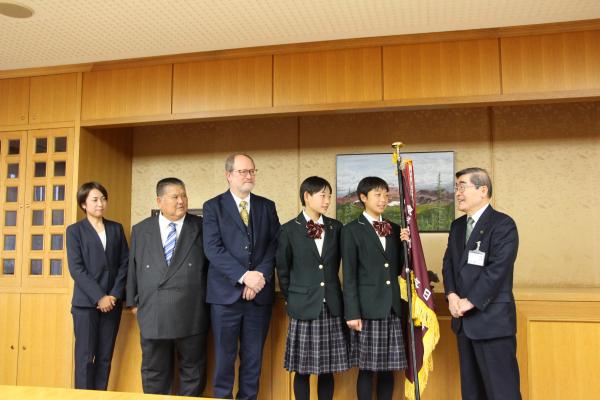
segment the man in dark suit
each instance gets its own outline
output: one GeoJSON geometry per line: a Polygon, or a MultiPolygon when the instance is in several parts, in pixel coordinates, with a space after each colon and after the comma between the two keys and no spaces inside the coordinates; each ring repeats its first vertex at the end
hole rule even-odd
{"type": "Polygon", "coordinates": [[[448,243],[443,262],[444,287],[452,317],[452,328],[457,337],[460,362],[462,399],[497,399],[508,400],[521,399],[519,373],[516,355],[516,309],[512,290],[514,265],[518,248],[518,235],[515,223],[509,216],[493,209],[489,203],[492,193],[492,183],[486,171],[480,168],[469,168],[456,173],[455,191],[459,210],[467,214],[452,222],[448,243]]]}
{"type": "Polygon", "coordinates": [[[133,307],[136,312],[141,334],[142,358],[142,380],[144,393],[171,394],[175,354],[177,356],[179,368],[179,395],[200,396],[204,388],[206,380],[206,338],[209,322],[208,309],[205,302],[206,280],[206,261],[203,249],[202,218],[187,213],[188,203],[184,183],[176,178],[166,178],[158,182],[156,190],[160,215],[146,219],[133,226],[127,286],[127,305],[133,307]]]}
{"type": "Polygon", "coordinates": [[[235,372],[234,367],[239,345],[240,365],[237,399],[255,399],[258,393],[263,347],[268,331],[274,294],[273,272],[278,232],[280,226],[274,202],[251,193],[255,183],[256,168],[252,158],[243,154],[233,154],[226,159],[225,173],[229,186],[229,190],[205,203],[203,207],[204,221],[204,248],[209,261],[207,299],[211,306],[211,320],[215,343],[216,360],[213,395],[217,398],[232,398],[235,372]]]}

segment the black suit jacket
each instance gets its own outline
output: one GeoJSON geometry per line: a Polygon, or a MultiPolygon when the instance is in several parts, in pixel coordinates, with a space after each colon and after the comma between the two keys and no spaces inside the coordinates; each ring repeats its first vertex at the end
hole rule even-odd
{"type": "Polygon", "coordinates": [[[247,270],[259,270],[265,277],[266,285],[257,295],[254,300],[257,304],[272,304],[274,292],[273,274],[278,233],[280,226],[274,202],[263,197],[251,193],[250,202],[250,230],[245,226],[240,216],[238,208],[230,190],[204,203],[203,209],[204,221],[204,246],[209,263],[207,297],[207,303],[224,305],[236,303],[241,297],[243,286],[237,282],[247,270]]]}
{"type": "Polygon", "coordinates": [[[462,298],[466,298],[476,306],[461,318],[452,318],[452,328],[456,333],[462,328],[469,339],[488,339],[513,335],[516,333],[516,312],[514,298],[512,293],[514,264],[518,249],[518,234],[516,225],[512,218],[493,209],[490,204],[475,225],[469,240],[465,246],[466,214],[452,222],[448,243],[443,262],[443,274],[446,296],[452,291],[462,298]],[[485,253],[484,266],[468,264],[468,250],[474,250],[478,241],[480,242],[480,250],[485,253]]]}
{"type": "Polygon", "coordinates": [[[276,260],[276,265],[281,291],[287,303],[287,310],[290,317],[301,320],[313,320],[318,318],[323,304],[325,298],[329,309],[334,316],[342,316],[343,311],[341,286],[338,275],[340,264],[340,257],[339,242],[342,226],[339,221],[323,216],[324,228],[325,233],[322,252],[320,256],[314,240],[307,235],[306,220],[302,212],[296,218],[289,221],[281,227],[276,260]]]}
{"type": "Polygon", "coordinates": [[[70,273],[75,283],[73,292],[72,305],[78,307],[96,307],[99,300],[106,295],[112,295],[118,299],[122,299],[127,274],[128,248],[122,225],[116,222],[104,219],[104,224],[106,235],[106,251],[103,247],[102,243],[96,231],[88,220],[85,218],[67,227],[66,238],[68,265],[70,273]]]}
{"type": "Polygon", "coordinates": [[[127,285],[127,306],[138,307],[137,317],[142,337],[146,339],[174,339],[204,333],[208,330],[209,316],[205,301],[206,287],[206,261],[203,249],[202,232],[203,234],[202,218],[191,214],[186,214],[170,265],[167,266],[161,239],[158,216],[150,217],[135,225],[132,230],[131,247],[127,285]]]}
{"type": "Polygon", "coordinates": [[[398,276],[401,272],[402,258],[400,235],[400,226],[390,222],[392,226],[392,234],[386,237],[386,247],[385,251],[373,227],[362,213],[357,219],[349,223],[342,228],[341,241],[343,280],[344,315],[346,320],[363,319],[382,319],[387,318],[392,309],[397,316],[401,316],[400,290],[398,276]]]}

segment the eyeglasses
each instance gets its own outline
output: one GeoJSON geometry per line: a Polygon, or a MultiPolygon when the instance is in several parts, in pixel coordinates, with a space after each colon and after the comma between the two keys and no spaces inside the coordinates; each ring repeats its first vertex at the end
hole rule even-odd
{"type": "Polygon", "coordinates": [[[454,191],[457,192],[461,193],[465,192],[466,188],[473,187],[478,188],[478,186],[476,185],[469,185],[462,183],[454,186],[454,191]]]}
{"type": "Polygon", "coordinates": [[[240,170],[232,170],[232,172],[237,172],[239,175],[244,176],[244,177],[249,175],[254,176],[257,174],[258,170],[256,169],[244,169],[240,170]]]}

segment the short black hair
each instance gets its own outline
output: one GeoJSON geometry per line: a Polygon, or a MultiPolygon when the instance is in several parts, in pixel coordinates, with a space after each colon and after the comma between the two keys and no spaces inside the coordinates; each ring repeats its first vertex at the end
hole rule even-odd
{"type": "Polygon", "coordinates": [[[307,178],[301,183],[299,193],[302,206],[305,206],[304,193],[307,192],[312,195],[325,189],[328,188],[331,194],[333,192],[330,183],[326,179],[316,176],[312,176],[307,178]]]}
{"type": "Polygon", "coordinates": [[[370,177],[366,177],[362,179],[358,184],[357,189],[357,195],[360,202],[364,207],[364,203],[359,196],[362,194],[368,197],[368,193],[372,190],[377,189],[384,189],[389,192],[389,187],[386,181],[381,178],[372,176],[370,177]]]}
{"type": "Polygon", "coordinates": [[[168,186],[172,185],[179,186],[185,188],[185,185],[182,180],[179,179],[174,177],[167,177],[169,178],[164,178],[158,181],[157,185],[156,186],[156,191],[157,197],[161,197],[164,193],[165,188],[168,186]]]}
{"type": "Polygon", "coordinates": [[[94,181],[90,181],[92,182],[87,182],[82,184],[79,188],[77,194],[77,200],[79,208],[85,212],[85,210],[83,207],[88,197],[90,192],[94,189],[96,189],[102,193],[104,197],[108,200],[108,195],[107,191],[105,187],[99,183],[94,181]]]}
{"type": "Polygon", "coordinates": [[[485,169],[477,167],[469,167],[471,168],[466,168],[457,172],[455,175],[457,179],[464,175],[471,174],[470,178],[470,182],[477,188],[485,185],[488,189],[488,198],[491,198],[492,194],[492,183],[488,173],[485,169]]]}

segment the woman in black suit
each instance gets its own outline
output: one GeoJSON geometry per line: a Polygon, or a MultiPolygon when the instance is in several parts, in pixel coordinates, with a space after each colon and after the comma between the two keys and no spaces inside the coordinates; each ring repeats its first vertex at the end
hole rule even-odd
{"type": "Polygon", "coordinates": [[[67,228],[67,251],[69,270],[75,283],[72,301],[72,308],[75,336],[75,389],[107,390],[112,357],[119,326],[128,264],[128,248],[122,225],[103,218],[107,204],[108,196],[106,189],[96,181],[82,184],[77,193],[78,206],[85,212],[86,217],[67,228]]]}

